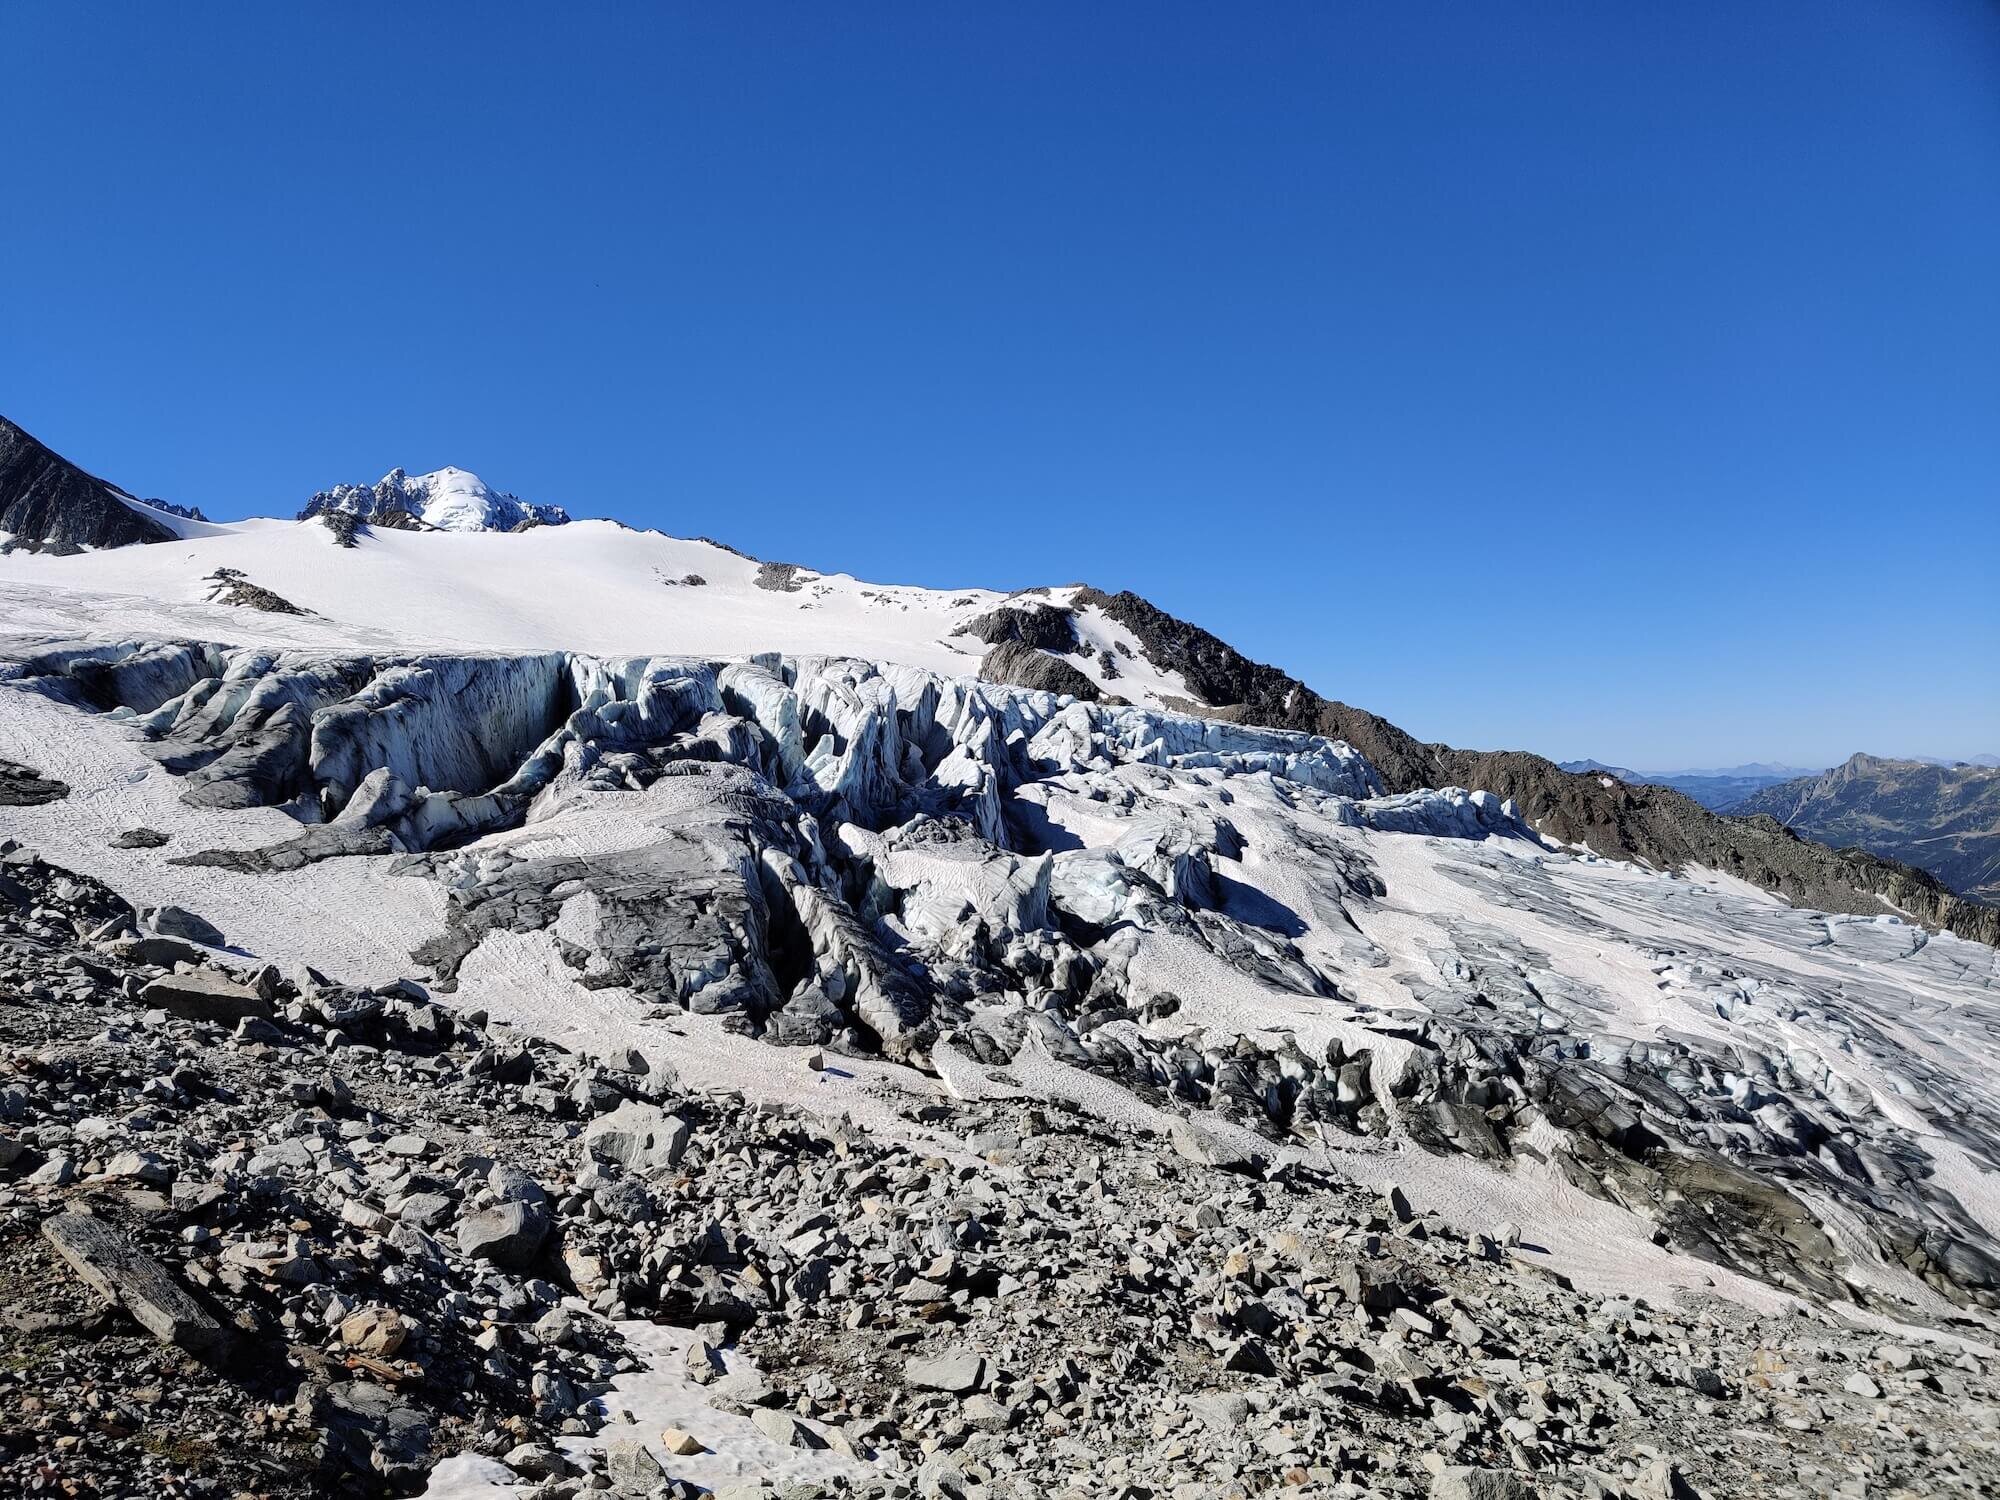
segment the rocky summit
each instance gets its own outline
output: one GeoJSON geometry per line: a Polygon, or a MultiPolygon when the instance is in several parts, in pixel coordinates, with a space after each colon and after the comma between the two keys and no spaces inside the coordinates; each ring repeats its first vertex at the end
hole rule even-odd
{"type": "Polygon", "coordinates": [[[1992,910],[1903,868],[1592,772],[1420,743],[1131,596],[1071,585],[1011,594],[890,587],[603,522],[464,530],[356,495],[295,524],[171,521],[178,544],[0,556],[0,1493],[61,1496],[808,1497],[1417,1497],[1975,1496],[2000,1484],[2000,961],[1992,910]]]}

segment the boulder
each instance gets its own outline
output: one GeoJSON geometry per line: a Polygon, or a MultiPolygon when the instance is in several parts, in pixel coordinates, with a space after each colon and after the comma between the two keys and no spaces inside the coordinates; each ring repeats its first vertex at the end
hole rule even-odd
{"type": "Polygon", "coordinates": [[[1528,1477],[1510,1471],[1456,1465],[1448,1466],[1434,1476],[1428,1493],[1431,1500],[1536,1500],[1537,1491],[1528,1477]]]}
{"type": "Polygon", "coordinates": [[[541,1204],[516,1200],[504,1202],[462,1217],[456,1229],[459,1249],[469,1256],[486,1259],[505,1269],[523,1270],[535,1260],[549,1229],[548,1210],[541,1204]]]}
{"type": "Polygon", "coordinates": [[[597,1161],[612,1162],[638,1172],[667,1170],[678,1164],[690,1137],[690,1128],[684,1120],[651,1105],[629,1101],[590,1122],[584,1132],[583,1143],[586,1156],[597,1161]]]}
{"type": "Polygon", "coordinates": [[[931,1389],[963,1396],[984,1387],[988,1375],[984,1358],[968,1351],[955,1351],[932,1357],[912,1357],[905,1362],[904,1382],[920,1389],[931,1389]]]}
{"type": "Polygon", "coordinates": [[[431,1442],[430,1423],[421,1411],[404,1402],[386,1388],[363,1380],[332,1386],[309,1383],[302,1385],[293,1405],[306,1426],[317,1435],[317,1454],[322,1470],[331,1475],[373,1471],[400,1491],[424,1475],[431,1442]]]}
{"type": "Polygon", "coordinates": [[[196,914],[178,906],[164,905],[140,910],[139,919],[141,927],[161,936],[178,938],[212,947],[223,947],[226,941],[222,932],[212,924],[196,914]]]}

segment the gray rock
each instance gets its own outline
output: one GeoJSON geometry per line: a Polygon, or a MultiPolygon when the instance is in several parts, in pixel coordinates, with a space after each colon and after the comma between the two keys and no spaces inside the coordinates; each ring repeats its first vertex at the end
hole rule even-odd
{"type": "Polygon", "coordinates": [[[487,1173],[487,1187],[502,1201],[518,1201],[547,1206],[549,1194],[531,1175],[517,1167],[504,1163],[496,1163],[487,1173]]]}
{"type": "Polygon", "coordinates": [[[253,990],[214,971],[200,970],[188,973],[171,975],[150,981],[140,991],[140,1002],[186,1019],[218,1022],[232,1025],[246,1017],[268,1018],[274,1013],[272,1005],[253,990]]]}
{"type": "Polygon", "coordinates": [[[751,1421],[772,1441],[787,1447],[806,1449],[822,1449],[828,1446],[824,1437],[810,1425],[789,1411],[770,1407],[758,1407],[751,1412],[751,1421]]]}
{"type": "Polygon", "coordinates": [[[607,1451],[605,1471],[613,1490],[620,1495],[642,1496],[650,1494],[665,1478],[665,1472],[661,1464],[642,1440],[626,1439],[613,1443],[607,1451]]]}
{"type": "Polygon", "coordinates": [[[637,1172],[666,1170],[678,1164],[690,1137],[690,1128],[684,1120],[651,1105],[629,1101],[591,1121],[584,1131],[583,1143],[586,1154],[595,1160],[616,1163],[637,1172]]]}
{"type": "Polygon", "coordinates": [[[1250,1158],[1225,1142],[1213,1132],[1187,1119],[1176,1118],[1169,1127],[1169,1137],[1175,1153],[1184,1159],[1201,1165],[1222,1168],[1236,1168],[1250,1165],[1250,1158]]]}
{"type": "Polygon", "coordinates": [[[689,1378],[696,1383],[703,1385],[711,1384],[723,1375],[724,1371],[721,1359],[711,1344],[703,1338],[696,1338],[688,1345],[685,1355],[685,1363],[689,1378]]]}
{"type": "Polygon", "coordinates": [[[225,947],[225,935],[210,922],[180,906],[164,905],[150,908],[142,908],[139,914],[140,925],[158,935],[178,938],[212,947],[225,947]]]}
{"type": "Polygon", "coordinates": [[[372,1470],[394,1486],[405,1486],[421,1477],[427,1466],[431,1437],[430,1423],[423,1413],[383,1387],[366,1381],[354,1381],[332,1386],[308,1383],[300,1387],[294,1408],[317,1435],[321,1469],[334,1473],[372,1470]]]}
{"type": "Polygon", "coordinates": [[[982,1356],[966,1351],[957,1351],[929,1357],[916,1356],[906,1360],[903,1374],[906,1383],[917,1388],[937,1390],[957,1395],[963,1395],[983,1388],[987,1379],[987,1366],[982,1356]]]}
{"type": "Polygon", "coordinates": [[[102,1175],[107,1178],[137,1181],[149,1187],[168,1187],[174,1179],[174,1169],[171,1163],[155,1153],[135,1150],[118,1153],[106,1162],[102,1175]]]}
{"type": "Polygon", "coordinates": [[[100,950],[110,957],[128,963],[166,968],[181,964],[197,965],[206,962],[210,955],[202,948],[177,938],[143,934],[136,936],[111,939],[100,944],[100,950]]]}
{"type": "Polygon", "coordinates": [[[1536,1500],[1537,1491],[1529,1479],[1511,1471],[1465,1466],[1448,1466],[1434,1476],[1428,1492],[1431,1500],[1536,1500]]]}
{"type": "Polygon", "coordinates": [[[456,1209],[455,1203],[446,1195],[434,1193],[414,1193],[403,1198],[395,1207],[396,1217],[402,1222],[426,1230],[434,1229],[450,1220],[456,1209]]]}
{"type": "Polygon", "coordinates": [[[1191,1398],[1189,1405],[1195,1416],[1207,1426],[1217,1431],[1232,1431],[1243,1426],[1248,1419],[1252,1409],[1249,1401],[1244,1395],[1234,1392],[1209,1392],[1191,1398]]]}
{"type": "Polygon", "coordinates": [[[46,775],[33,768],[0,758],[0,807],[33,807],[60,800],[69,794],[70,786],[58,779],[46,775]]]}
{"type": "Polygon", "coordinates": [[[512,1200],[462,1217],[457,1226],[457,1242],[462,1253],[490,1261],[506,1269],[522,1270],[533,1262],[542,1245],[549,1227],[549,1215],[544,1205],[512,1200]]]}

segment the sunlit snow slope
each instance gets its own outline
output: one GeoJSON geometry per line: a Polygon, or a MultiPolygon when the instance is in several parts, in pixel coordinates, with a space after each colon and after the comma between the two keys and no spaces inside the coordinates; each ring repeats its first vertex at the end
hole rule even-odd
{"type": "MultiPolygon", "coordinates": [[[[848,576],[765,565],[710,542],[678,539],[605,521],[582,521],[520,533],[403,531],[363,527],[355,547],[343,548],[320,522],[195,523],[168,516],[185,541],[71,556],[0,555],[0,612],[11,629],[68,635],[193,636],[248,644],[335,645],[369,642],[448,647],[741,655],[759,651],[838,652],[950,674],[973,674],[989,646],[955,631],[1008,599],[991,589],[940,590],[866,583],[848,576]],[[312,615],[296,616],[207,604],[208,577],[229,567],[312,615]]],[[[1088,606],[1079,612],[1080,649],[1066,659],[1107,690],[1141,703],[1187,694],[1179,680],[1148,667],[1124,629],[1088,606]],[[1119,676],[1108,678],[1099,653],[1112,655],[1119,676]]],[[[1017,608],[1067,602],[1074,588],[1015,598],[1017,608]]]]}

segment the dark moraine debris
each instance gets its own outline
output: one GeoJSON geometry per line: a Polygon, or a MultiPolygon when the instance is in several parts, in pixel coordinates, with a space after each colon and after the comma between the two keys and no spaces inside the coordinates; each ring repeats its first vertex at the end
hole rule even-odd
{"type": "Polygon", "coordinates": [[[313,613],[294,604],[272,591],[249,581],[241,570],[221,566],[204,579],[210,584],[209,602],[281,614],[304,615],[313,613]]]}

